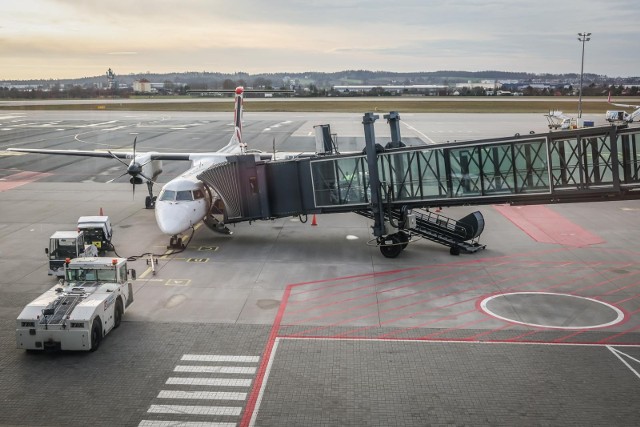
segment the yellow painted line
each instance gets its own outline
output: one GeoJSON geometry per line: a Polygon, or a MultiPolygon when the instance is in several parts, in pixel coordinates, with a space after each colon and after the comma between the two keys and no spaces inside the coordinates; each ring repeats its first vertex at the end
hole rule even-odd
{"type": "Polygon", "coordinates": [[[151,267],[148,267],[142,274],[137,277],[140,279],[144,279],[148,274],[152,272],[152,271],[151,267]]]}

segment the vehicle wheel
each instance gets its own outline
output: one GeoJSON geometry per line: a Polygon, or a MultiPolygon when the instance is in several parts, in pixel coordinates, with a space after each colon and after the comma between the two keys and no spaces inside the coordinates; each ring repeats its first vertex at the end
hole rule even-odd
{"type": "Polygon", "coordinates": [[[102,326],[100,318],[96,317],[92,323],[91,334],[91,347],[90,351],[94,351],[98,349],[102,338],[102,326]]]}
{"type": "Polygon", "coordinates": [[[452,246],[450,249],[450,254],[454,256],[456,256],[460,255],[460,248],[457,246],[452,246]]]}
{"type": "Polygon", "coordinates": [[[410,238],[408,234],[405,232],[401,231],[397,233],[397,235],[399,239],[402,243],[402,249],[405,249],[408,245],[410,238]]]}
{"type": "Polygon", "coordinates": [[[391,244],[386,244],[380,245],[380,250],[383,256],[390,258],[394,258],[398,256],[402,252],[403,248],[403,244],[399,237],[395,234],[389,236],[385,239],[383,243],[385,243],[389,240],[391,240],[391,244]]]}
{"type": "Polygon", "coordinates": [[[116,305],[114,311],[114,329],[119,327],[122,319],[123,313],[123,306],[122,301],[119,297],[116,302],[116,305]]]}

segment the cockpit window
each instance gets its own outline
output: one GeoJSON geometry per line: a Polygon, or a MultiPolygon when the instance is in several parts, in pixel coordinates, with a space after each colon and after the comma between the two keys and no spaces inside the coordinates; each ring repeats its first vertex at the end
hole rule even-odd
{"type": "Polygon", "coordinates": [[[202,190],[197,189],[193,191],[193,196],[195,200],[204,198],[204,194],[202,190]]]}
{"type": "Polygon", "coordinates": [[[176,197],[176,201],[189,201],[193,200],[193,196],[191,191],[189,190],[185,190],[187,191],[178,191],[176,197]]]}
{"type": "Polygon", "coordinates": [[[163,201],[174,201],[176,196],[176,192],[171,190],[164,190],[160,196],[160,200],[163,201]]]}

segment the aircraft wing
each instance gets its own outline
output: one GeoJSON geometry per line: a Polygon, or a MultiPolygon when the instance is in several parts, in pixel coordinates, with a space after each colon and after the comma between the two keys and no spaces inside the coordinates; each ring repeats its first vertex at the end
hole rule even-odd
{"type": "Polygon", "coordinates": [[[640,105],[633,105],[625,104],[613,103],[609,103],[612,105],[620,107],[631,108],[637,109],[640,108],[640,105]]]}
{"type": "MultiPolygon", "coordinates": [[[[42,154],[90,157],[111,158],[116,157],[120,159],[133,159],[133,152],[125,152],[111,151],[111,153],[105,150],[98,151],[82,150],[65,150],[43,149],[8,148],[7,151],[42,154]]],[[[136,153],[137,158],[138,156],[146,154],[150,154],[152,160],[190,160],[190,156],[194,153],[168,153],[152,152],[150,153],[136,153]]]]}

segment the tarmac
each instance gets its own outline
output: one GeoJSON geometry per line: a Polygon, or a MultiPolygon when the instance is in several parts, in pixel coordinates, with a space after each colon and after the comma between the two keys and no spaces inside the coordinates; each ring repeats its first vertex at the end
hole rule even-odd
{"type": "MultiPolygon", "coordinates": [[[[137,136],[138,150],[213,151],[226,143],[232,130],[229,114],[0,111],[0,341],[0,426],[247,426],[608,425],[640,425],[637,392],[640,381],[640,231],[637,226],[640,201],[531,206],[469,206],[443,209],[443,214],[456,219],[479,209],[487,222],[481,240],[486,250],[452,257],[447,248],[428,241],[413,241],[397,259],[387,259],[372,243],[369,220],[353,214],[318,215],[316,227],[295,217],[235,225],[228,237],[199,226],[185,251],[167,256],[168,238],[157,229],[153,211],[144,209],[145,188],[138,187],[134,196],[127,180],[104,183],[124,172],[117,161],[42,155],[9,155],[8,147],[79,149],[128,149],[137,136]],[[152,272],[145,256],[129,263],[138,276],[134,284],[135,300],[126,313],[121,327],[107,335],[96,353],[53,352],[30,354],[15,348],[15,319],[25,305],[57,282],[48,275],[44,249],[53,231],[74,229],[78,216],[97,215],[101,208],[114,224],[113,242],[119,256],[132,257],[152,251],[159,261],[152,272]]],[[[313,149],[313,125],[330,123],[341,150],[363,149],[362,115],[301,113],[246,113],[244,135],[251,148],[308,151],[313,149]]],[[[543,115],[487,115],[406,114],[401,113],[403,139],[418,144],[547,131],[543,115]]],[[[188,166],[167,162],[156,189],[188,166]]],[[[376,136],[385,140],[389,134],[382,117],[376,124],[376,136]]]]}

